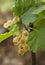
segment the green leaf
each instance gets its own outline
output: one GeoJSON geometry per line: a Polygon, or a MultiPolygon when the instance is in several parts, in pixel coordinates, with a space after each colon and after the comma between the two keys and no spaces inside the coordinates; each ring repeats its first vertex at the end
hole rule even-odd
{"type": "Polygon", "coordinates": [[[9,32],[7,32],[3,34],[0,34],[0,42],[1,42],[6,39],[13,35],[13,32],[11,31],[9,32]]]}
{"type": "Polygon", "coordinates": [[[15,1],[15,6],[13,10],[15,15],[18,16],[20,16],[29,9],[32,2],[32,0],[19,0],[15,1]]]}
{"type": "Polygon", "coordinates": [[[0,34],[0,42],[1,42],[6,39],[12,36],[13,36],[19,32],[19,28],[17,24],[13,24],[10,26],[11,27],[7,29],[10,31],[3,34],[0,34]]]}
{"type": "Polygon", "coordinates": [[[40,20],[40,22],[36,23],[37,27],[37,30],[34,29],[34,31],[30,32],[29,39],[28,41],[32,52],[36,52],[39,48],[43,50],[44,52],[45,50],[45,19],[41,19],[43,20],[40,20]]]}
{"type": "Polygon", "coordinates": [[[22,23],[24,23],[26,25],[30,24],[28,23],[33,23],[37,18],[37,16],[30,13],[30,10],[24,14],[21,18],[22,18],[22,23]]]}
{"type": "Polygon", "coordinates": [[[21,16],[23,24],[28,25],[29,23],[32,23],[39,20],[40,19],[41,20],[44,15],[44,14],[42,14],[43,12],[42,11],[44,11],[45,14],[45,5],[42,6],[34,7],[31,8],[21,16]],[[41,14],[41,15],[40,14],[41,14]],[[39,15],[40,15],[40,16],[39,15]]]}
{"type": "Polygon", "coordinates": [[[33,10],[32,14],[38,14],[45,10],[45,5],[43,5],[38,7],[34,10],[33,10]]]}

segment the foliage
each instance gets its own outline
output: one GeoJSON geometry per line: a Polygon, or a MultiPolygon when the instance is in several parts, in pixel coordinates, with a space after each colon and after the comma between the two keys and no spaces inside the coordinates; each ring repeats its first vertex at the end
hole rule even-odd
{"type": "MultiPolygon", "coordinates": [[[[39,1],[39,0],[15,0],[15,6],[14,5],[13,12],[15,16],[17,16],[21,18],[21,21],[25,28],[26,27],[26,29],[29,29],[30,31],[29,31],[28,43],[32,52],[36,52],[39,48],[45,51],[45,1],[44,0],[41,0],[39,1]],[[27,26],[30,25],[30,23],[33,24],[33,26],[27,26]],[[44,2],[43,1],[44,1],[44,2]]],[[[15,27],[12,27],[15,26],[17,23],[15,25],[12,26],[11,24],[11,29],[9,30],[9,32],[2,34],[2,37],[0,33],[0,41],[2,41],[11,36],[10,36],[15,35],[11,33],[10,35],[9,32],[10,32],[10,30],[13,30],[15,28],[16,30],[13,31],[14,34],[17,29],[15,27]],[[3,38],[3,36],[5,37],[3,38]],[[7,36],[8,33],[8,36],[7,36]],[[4,35],[5,34],[5,36],[4,35]]],[[[19,22],[20,25],[22,24],[19,22]]],[[[17,27],[19,27],[19,25],[17,27]]],[[[19,30],[19,29],[18,29],[19,30]]]]}
{"type": "Polygon", "coordinates": [[[35,52],[36,52],[38,48],[42,48],[40,49],[45,50],[45,19],[40,20],[38,23],[35,24],[38,26],[37,30],[33,29],[35,30],[31,32],[29,36],[29,40],[28,41],[32,51],[35,52]]]}

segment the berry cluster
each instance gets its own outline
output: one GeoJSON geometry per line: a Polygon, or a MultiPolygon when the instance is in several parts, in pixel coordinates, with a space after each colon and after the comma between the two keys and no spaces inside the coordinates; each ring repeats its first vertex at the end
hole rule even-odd
{"type": "Polygon", "coordinates": [[[24,55],[24,53],[30,50],[30,48],[27,43],[28,35],[29,37],[29,32],[27,30],[23,30],[22,32],[17,35],[16,36],[13,40],[14,45],[17,45],[18,47],[18,54],[20,55],[24,55]]]}
{"type": "MultiPolygon", "coordinates": [[[[20,33],[18,35],[16,32],[16,35],[13,39],[14,46],[15,45],[19,46],[18,47],[18,54],[21,55],[25,55],[23,54],[30,50],[30,48],[27,43],[28,43],[27,40],[28,40],[29,32],[26,30],[22,30],[18,32],[20,33]]],[[[14,17],[12,20],[8,20],[4,25],[4,28],[7,28],[13,24],[14,22],[17,23],[21,21],[20,17],[16,17],[18,16],[14,17]]]]}
{"type": "Polygon", "coordinates": [[[20,18],[16,16],[16,18],[15,16],[12,20],[8,20],[5,24],[4,22],[4,28],[8,28],[10,26],[15,22],[15,23],[20,22],[20,18]]]}

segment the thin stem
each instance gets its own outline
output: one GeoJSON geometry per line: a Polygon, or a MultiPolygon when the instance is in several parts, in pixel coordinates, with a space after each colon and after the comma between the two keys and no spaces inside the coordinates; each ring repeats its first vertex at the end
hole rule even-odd
{"type": "Polygon", "coordinates": [[[31,51],[32,55],[32,65],[36,65],[36,54],[32,52],[31,51]]]}

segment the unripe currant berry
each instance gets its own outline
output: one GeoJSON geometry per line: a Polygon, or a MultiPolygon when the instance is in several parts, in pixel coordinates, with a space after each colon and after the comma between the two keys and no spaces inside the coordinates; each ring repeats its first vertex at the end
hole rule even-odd
{"type": "Polygon", "coordinates": [[[25,44],[25,52],[29,51],[30,49],[29,45],[27,44],[25,44]]]}
{"type": "Polygon", "coordinates": [[[4,24],[4,28],[8,28],[12,23],[12,22],[13,21],[9,20],[5,23],[4,24]]]}
{"type": "Polygon", "coordinates": [[[24,55],[24,53],[30,50],[30,46],[29,48],[28,44],[20,44],[18,47],[18,52],[20,55],[24,55]]]}
{"type": "Polygon", "coordinates": [[[18,45],[19,37],[15,37],[13,40],[14,45],[18,45]]]}
{"type": "Polygon", "coordinates": [[[22,56],[23,54],[24,56],[24,50],[23,49],[19,49],[18,52],[18,54],[22,56]]]}
{"type": "Polygon", "coordinates": [[[12,20],[8,20],[7,23],[10,24],[12,23],[12,20]]]}
{"type": "Polygon", "coordinates": [[[6,23],[5,22],[3,26],[5,27],[3,28],[8,28],[8,24],[6,23]]]}
{"type": "Polygon", "coordinates": [[[25,44],[26,42],[27,41],[23,38],[22,37],[19,41],[20,44],[25,44]]]}
{"type": "Polygon", "coordinates": [[[24,44],[20,44],[18,47],[19,49],[23,49],[23,51],[25,47],[24,44]]]}
{"type": "Polygon", "coordinates": [[[29,34],[30,33],[26,30],[25,30],[21,33],[25,36],[28,36],[29,34]]]}

